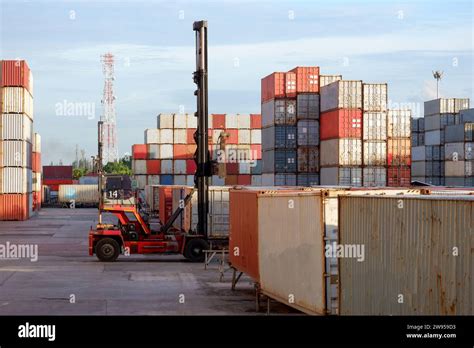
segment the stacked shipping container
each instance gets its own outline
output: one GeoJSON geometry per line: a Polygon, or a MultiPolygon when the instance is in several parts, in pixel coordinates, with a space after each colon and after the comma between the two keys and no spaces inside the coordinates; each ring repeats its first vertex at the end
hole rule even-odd
{"type": "MultiPolygon", "coordinates": [[[[145,130],[145,144],[137,144],[132,146],[132,169],[140,189],[144,189],[146,185],[194,185],[194,175],[196,168],[194,157],[196,146],[194,139],[197,124],[196,116],[188,114],[159,114],[157,128],[145,130]]],[[[212,158],[225,165],[227,174],[225,179],[218,176],[212,176],[211,183],[215,185],[261,185],[261,117],[257,114],[211,114],[208,121],[209,125],[209,148],[212,158]]]]}
{"type": "MultiPolygon", "coordinates": [[[[263,166],[262,185],[299,185],[306,186],[319,184],[319,107],[320,103],[319,88],[319,67],[297,67],[288,72],[275,72],[262,79],[262,90],[261,95],[262,109],[262,136],[263,166]]],[[[340,78],[337,76],[327,76],[327,80],[340,78]]]]}
{"type": "Polygon", "coordinates": [[[33,215],[34,209],[32,164],[33,160],[32,151],[35,141],[33,133],[33,81],[32,74],[26,62],[22,60],[12,61],[0,61],[1,111],[0,128],[0,220],[24,220],[33,215]]]}
{"type": "Polygon", "coordinates": [[[403,187],[410,186],[411,180],[411,173],[410,169],[411,163],[411,110],[388,110],[387,123],[387,186],[392,187],[403,187]]]}
{"type": "Polygon", "coordinates": [[[42,190],[41,161],[41,138],[38,133],[34,133],[33,137],[32,156],[32,186],[33,196],[33,208],[36,212],[40,209],[42,201],[42,194],[43,188],[42,190]]]}
{"type": "Polygon", "coordinates": [[[468,180],[455,178],[460,178],[469,177],[469,164],[465,167],[464,151],[460,152],[459,149],[460,143],[464,141],[464,128],[463,124],[469,120],[469,115],[467,111],[460,117],[460,111],[469,107],[469,99],[463,99],[453,98],[447,99],[442,98],[434,100],[428,101],[424,103],[424,119],[418,119],[417,125],[418,131],[418,137],[416,140],[412,135],[412,143],[419,145],[413,148],[412,159],[412,174],[413,180],[422,181],[434,185],[461,185],[459,186],[470,185],[468,180]],[[446,129],[449,130],[450,137],[449,141],[446,140],[446,129]],[[457,133],[455,129],[459,129],[462,135],[457,136],[453,134],[457,133]],[[446,183],[445,177],[453,178],[446,183]],[[420,140],[420,134],[425,142],[422,144],[420,140]],[[445,146],[445,143],[452,143],[457,144],[445,146]],[[444,153],[447,148],[448,154],[444,153]]]}

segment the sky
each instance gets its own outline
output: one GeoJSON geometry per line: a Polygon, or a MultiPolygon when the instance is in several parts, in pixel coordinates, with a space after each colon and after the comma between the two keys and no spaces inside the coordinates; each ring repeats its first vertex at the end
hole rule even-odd
{"type": "Polygon", "coordinates": [[[261,1],[234,0],[198,1],[106,1],[0,0],[0,59],[26,59],[34,74],[34,128],[42,137],[42,164],[61,161],[65,164],[74,160],[76,145],[85,150],[87,158],[97,153],[97,123],[102,113],[101,101],[104,83],[100,56],[109,51],[116,58],[114,87],[119,149],[119,156],[130,154],[132,144],[144,142],[144,129],[156,127],[158,113],[194,113],[196,106],[192,73],[195,69],[193,21],[208,20],[209,60],[209,113],[260,113],[260,79],[275,71],[287,71],[296,66],[319,66],[322,74],[340,74],[346,79],[388,83],[389,107],[410,106],[415,116],[423,116],[423,101],[436,98],[436,82],[432,76],[432,70],[442,70],[444,74],[440,87],[440,95],[444,97],[469,97],[474,103],[473,72],[473,38],[474,26],[472,1],[343,1],[339,0],[261,1]]]}

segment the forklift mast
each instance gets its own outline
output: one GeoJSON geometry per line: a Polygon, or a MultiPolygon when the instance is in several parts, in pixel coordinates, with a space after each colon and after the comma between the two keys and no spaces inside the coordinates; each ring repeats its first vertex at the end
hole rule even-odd
{"type": "Polygon", "coordinates": [[[195,115],[197,118],[197,129],[194,135],[194,139],[197,145],[197,149],[194,156],[197,167],[195,178],[195,187],[198,192],[198,218],[197,233],[207,239],[208,235],[208,207],[209,203],[208,190],[208,179],[212,174],[212,168],[208,146],[208,69],[207,46],[207,21],[197,21],[193,23],[193,30],[195,31],[196,47],[196,70],[193,74],[193,79],[197,86],[197,90],[193,93],[197,96],[197,111],[195,115]]]}
{"type": "Polygon", "coordinates": [[[98,180],[99,202],[99,206],[98,213],[99,211],[98,222],[100,224],[102,224],[102,211],[104,206],[103,191],[104,182],[103,177],[104,176],[103,169],[102,157],[103,145],[103,121],[98,121],[98,155],[96,161],[97,171],[99,182],[98,180]]]}

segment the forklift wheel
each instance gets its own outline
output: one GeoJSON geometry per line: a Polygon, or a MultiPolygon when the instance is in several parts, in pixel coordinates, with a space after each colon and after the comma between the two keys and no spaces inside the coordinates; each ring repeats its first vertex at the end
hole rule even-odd
{"type": "Polygon", "coordinates": [[[209,244],[203,239],[198,238],[194,239],[190,239],[186,245],[185,248],[184,252],[184,256],[192,262],[203,262],[205,258],[204,250],[205,250],[209,249],[209,244]]]}
{"type": "Polygon", "coordinates": [[[115,261],[118,257],[120,252],[120,247],[117,241],[111,238],[102,238],[96,245],[96,254],[99,260],[105,262],[111,262],[115,261]]]}

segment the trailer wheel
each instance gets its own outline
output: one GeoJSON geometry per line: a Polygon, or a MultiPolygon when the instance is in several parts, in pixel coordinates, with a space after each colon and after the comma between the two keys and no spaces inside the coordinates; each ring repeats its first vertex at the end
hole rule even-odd
{"type": "Polygon", "coordinates": [[[203,262],[205,258],[204,250],[205,250],[209,249],[209,245],[204,239],[196,238],[194,239],[190,239],[186,245],[185,248],[184,252],[184,256],[192,262],[203,262]]]}
{"type": "Polygon", "coordinates": [[[120,252],[120,248],[119,243],[115,240],[111,238],[102,238],[96,245],[96,254],[99,260],[105,262],[111,262],[115,261],[118,257],[120,252]]]}

